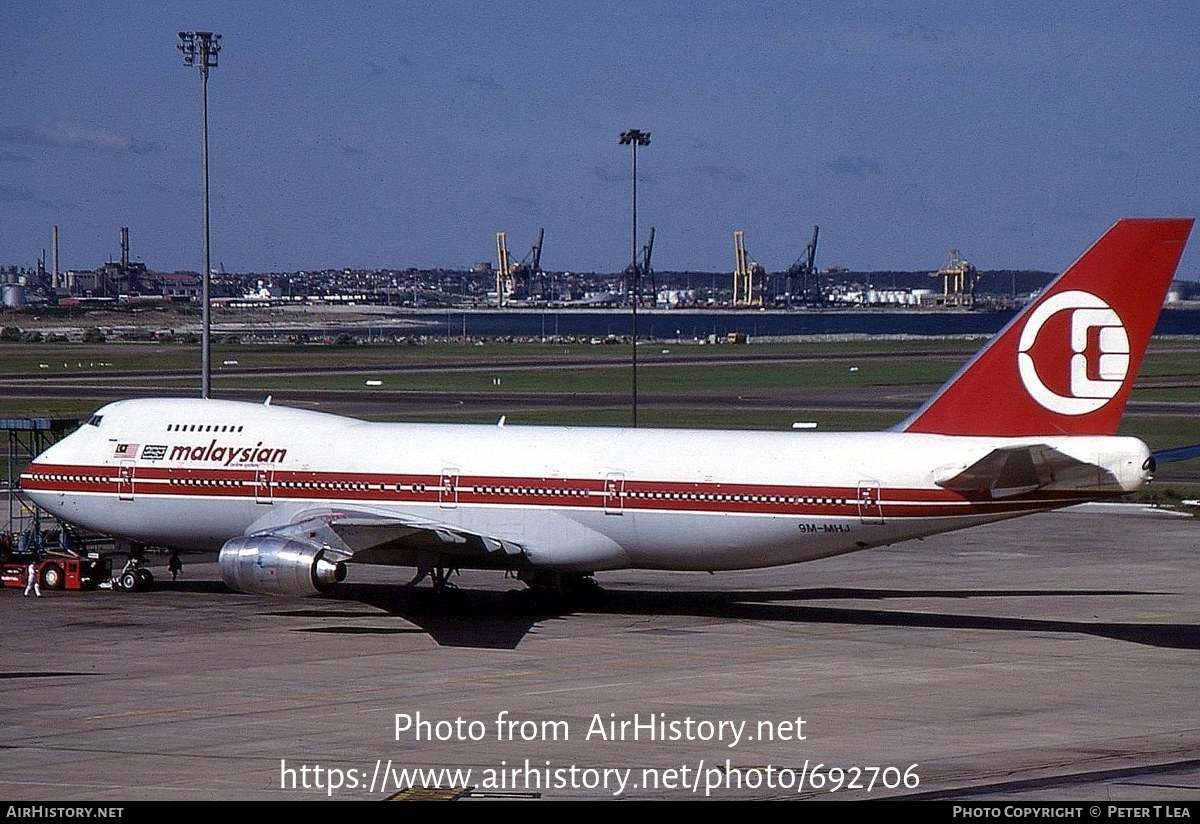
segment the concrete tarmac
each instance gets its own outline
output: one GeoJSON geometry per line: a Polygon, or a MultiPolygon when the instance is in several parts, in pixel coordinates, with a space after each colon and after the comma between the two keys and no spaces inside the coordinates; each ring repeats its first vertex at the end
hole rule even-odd
{"type": "Polygon", "coordinates": [[[38,600],[0,589],[0,677],[5,688],[0,796],[37,802],[242,799],[376,799],[414,796],[413,784],[453,783],[440,797],[523,799],[824,799],[907,798],[1120,801],[1200,801],[1200,522],[1130,506],[1053,513],[783,569],[711,575],[623,571],[598,576],[609,597],[597,606],[529,615],[514,583],[495,573],[464,572],[461,597],[439,600],[426,588],[402,588],[410,571],[353,565],[348,582],[333,595],[310,600],[232,594],[219,582],[212,556],[185,555],[184,578],[170,585],[165,556],[154,561],[159,586],[149,593],[53,592],[38,600]],[[444,768],[458,775],[415,776],[403,770],[444,768]]]}

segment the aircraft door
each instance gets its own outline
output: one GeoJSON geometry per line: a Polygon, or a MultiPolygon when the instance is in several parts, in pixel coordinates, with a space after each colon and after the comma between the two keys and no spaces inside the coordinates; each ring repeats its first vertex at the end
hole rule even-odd
{"type": "Polygon", "coordinates": [[[133,460],[122,460],[118,469],[117,485],[118,499],[125,501],[130,501],[134,500],[134,492],[135,464],[133,460]]]}
{"type": "Polygon", "coordinates": [[[623,515],[623,509],[625,478],[624,473],[618,472],[607,473],[604,484],[603,502],[605,514],[614,515],[623,515]]]}
{"type": "Polygon", "coordinates": [[[447,467],[442,470],[439,483],[439,506],[444,509],[451,509],[456,508],[458,503],[459,469],[455,467],[447,467]]]}
{"type": "Polygon", "coordinates": [[[877,481],[860,481],[858,485],[857,506],[861,522],[865,524],[880,524],[884,523],[881,501],[880,486],[877,481]]]}
{"type": "Polygon", "coordinates": [[[273,467],[269,466],[258,466],[255,470],[254,486],[255,498],[255,503],[268,505],[273,504],[273,467]]]}

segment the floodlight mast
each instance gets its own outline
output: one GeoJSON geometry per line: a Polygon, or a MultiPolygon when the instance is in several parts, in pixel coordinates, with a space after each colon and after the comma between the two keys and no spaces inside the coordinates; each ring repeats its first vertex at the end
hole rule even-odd
{"type": "Polygon", "coordinates": [[[182,54],[185,66],[197,66],[200,72],[202,91],[203,198],[203,231],[202,314],[201,397],[207,399],[211,394],[211,288],[209,197],[207,87],[209,69],[217,67],[221,35],[210,32],[180,32],[177,47],[182,54]]]}
{"type": "Polygon", "coordinates": [[[632,213],[631,262],[629,270],[631,276],[632,334],[632,425],[635,429],[638,424],[637,350],[637,310],[639,299],[639,272],[637,239],[638,235],[637,212],[637,147],[650,145],[650,133],[635,129],[630,129],[619,134],[619,145],[630,145],[632,153],[632,213]]]}

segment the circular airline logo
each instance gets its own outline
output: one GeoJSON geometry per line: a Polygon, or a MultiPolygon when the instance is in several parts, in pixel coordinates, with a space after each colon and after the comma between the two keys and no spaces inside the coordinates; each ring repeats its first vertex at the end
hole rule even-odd
{"type": "Polygon", "coordinates": [[[1128,375],[1130,359],[1128,335],[1119,315],[1101,298],[1082,290],[1072,290],[1053,295],[1036,307],[1027,320],[1020,337],[1018,357],[1019,373],[1023,384],[1032,398],[1043,407],[1055,413],[1075,416],[1097,411],[1116,395],[1128,375]],[[1050,389],[1039,375],[1032,350],[1040,332],[1050,319],[1062,312],[1070,312],[1069,323],[1070,353],[1067,395],[1050,389]]]}

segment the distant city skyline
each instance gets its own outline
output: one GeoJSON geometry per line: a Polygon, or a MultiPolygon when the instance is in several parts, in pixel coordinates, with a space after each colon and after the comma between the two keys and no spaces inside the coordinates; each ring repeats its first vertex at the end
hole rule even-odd
{"type": "MultiPolygon", "coordinates": [[[[200,82],[175,49],[180,29],[222,33],[223,48],[209,83],[213,265],[240,272],[391,268],[464,269],[495,256],[495,232],[503,229],[518,260],[546,227],[542,266],[555,271],[616,272],[628,264],[630,164],[617,134],[635,127],[653,135],[639,155],[639,232],[656,226],[655,268],[721,272],[733,266],[732,231],[744,229],[749,252],[769,271],[782,271],[801,255],[815,223],[822,226],[816,264],[859,270],[935,270],[953,246],[981,269],[1062,270],[1118,216],[1200,214],[1199,16],[1191,3],[761,3],[736,6],[715,2],[517,3],[83,3],[12,0],[0,6],[6,56],[0,97],[0,264],[32,266],[59,225],[61,269],[88,269],[119,255],[119,227],[130,226],[132,255],[157,271],[201,269],[200,82]]],[[[1192,238],[1178,273],[1200,279],[1200,238],[1192,238]]]]}

